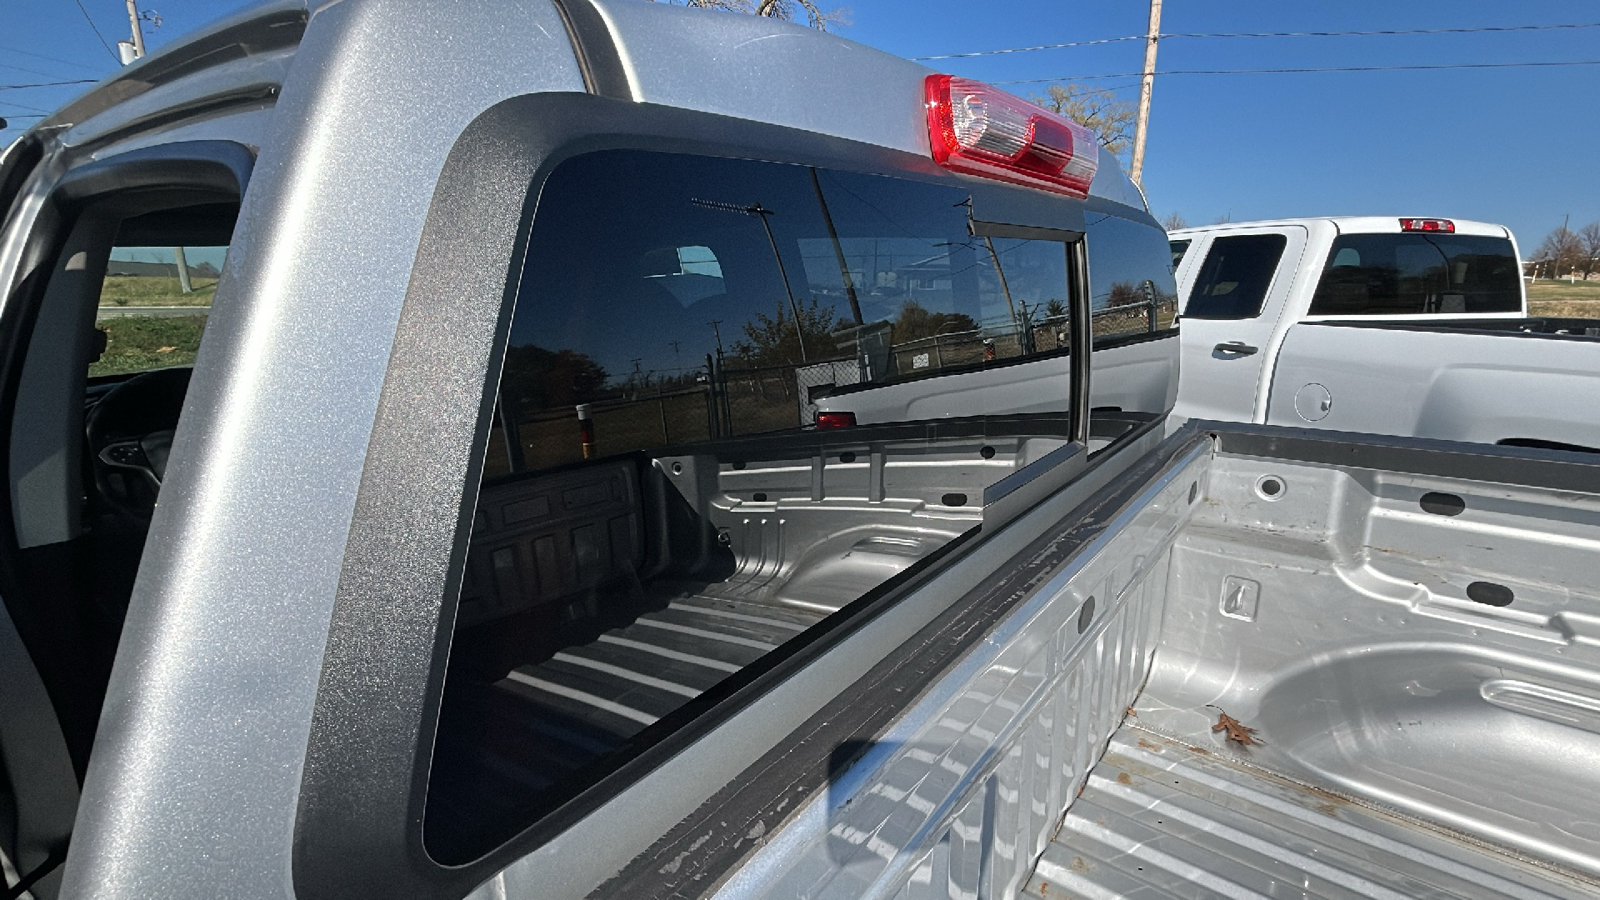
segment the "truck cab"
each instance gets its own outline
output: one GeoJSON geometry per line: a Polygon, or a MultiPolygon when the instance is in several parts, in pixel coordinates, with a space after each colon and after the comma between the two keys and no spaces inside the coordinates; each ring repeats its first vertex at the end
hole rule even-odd
{"type": "Polygon", "coordinates": [[[1503,226],[1460,220],[1389,217],[1330,217],[1222,224],[1175,231],[1169,234],[1182,297],[1184,376],[1179,414],[1202,418],[1265,422],[1275,361],[1290,328],[1301,322],[1409,322],[1522,319],[1527,314],[1514,237],[1503,226]]]}
{"type": "Polygon", "coordinates": [[[760,18],[611,0],[482,4],[438,20],[430,54],[397,56],[416,10],[395,0],[261,4],[130,66],[36,126],[0,157],[7,443],[4,658],[19,687],[2,725],[7,885],[37,896],[461,896],[516,862],[579,895],[594,890],[928,619],[934,607],[901,601],[1063,487],[1090,492],[1159,442],[1175,393],[1174,289],[1163,237],[1136,190],[1090,131],[1016,98],[808,29],[760,18]],[[1033,370],[1025,403],[957,408],[937,402],[942,383],[1006,368],[1033,370]],[[890,383],[933,390],[898,416],[819,417],[819,396],[890,383]],[[1100,369],[1113,333],[1157,348],[1147,364],[1100,369]],[[1090,333],[1098,295],[1129,301],[1090,333]]]}

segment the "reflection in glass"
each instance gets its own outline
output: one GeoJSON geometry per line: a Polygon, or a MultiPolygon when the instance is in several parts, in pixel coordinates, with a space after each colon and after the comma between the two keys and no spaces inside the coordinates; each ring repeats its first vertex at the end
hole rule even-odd
{"type": "MultiPolygon", "coordinates": [[[[614,150],[573,158],[554,171],[540,192],[498,391],[483,484],[477,494],[431,774],[424,835],[429,852],[444,863],[462,862],[489,849],[610,769],[618,758],[680,725],[695,699],[985,521],[986,490],[1030,463],[1053,476],[1083,460],[1069,440],[1068,379],[1054,370],[1034,394],[1042,415],[931,422],[875,430],[812,428],[818,396],[931,384],[966,373],[1056,359],[1068,352],[1066,243],[974,236],[965,188],[751,161],[614,150]]],[[[1136,267],[1120,270],[1108,239],[1107,270],[1132,280],[1136,267]]]]}
{"type": "Polygon", "coordinates": [[[1513,313],[1521,311],[1520,267],[1509,239],[1483,236],[1439,234],[1353,234],[1336,237],[1309,312],[1320,315],[1376,315],[1513,313]]]}

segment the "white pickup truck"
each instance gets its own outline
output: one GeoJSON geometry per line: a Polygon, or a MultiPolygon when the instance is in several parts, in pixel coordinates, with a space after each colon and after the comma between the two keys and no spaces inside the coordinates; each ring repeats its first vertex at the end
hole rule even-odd
{"type": "Polygon", "coordinates": [[[1514,237],[1502,226],[1455,219],[1352,217],[1234,223],[1175,231],[1170,235],[1182,307],[1182,377],[1176,413],[1201,418],[1563,449],[1600,449],[1600,422],[1588,400],[1600,384],[1600,322],[1529,318],[1514,237]]]}

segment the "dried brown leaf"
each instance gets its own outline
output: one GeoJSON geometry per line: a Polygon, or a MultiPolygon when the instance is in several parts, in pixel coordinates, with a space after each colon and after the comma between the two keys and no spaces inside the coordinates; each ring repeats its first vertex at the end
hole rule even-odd
{"type": "Polygon", "coordinates": [[[1238,720],[1232,717],[1218,707],[1211,706],[1219,712],[1218,721],[1211,728],[1211,732],[1226,731],[1226,740],[1247,746],[1254,745],[1262,745],[1261,741],[1253,737],[1257,730],[1247,726],[1238,720]]]}

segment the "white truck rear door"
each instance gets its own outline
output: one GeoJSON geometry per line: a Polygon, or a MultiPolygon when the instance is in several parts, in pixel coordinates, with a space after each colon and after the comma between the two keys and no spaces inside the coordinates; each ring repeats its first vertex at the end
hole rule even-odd
{"type": "Polygon", "coordinates": [[[1273,351],[1271,344],[1305,246],[1307,233],[1303,226],[1292,225],[1230,230],[1212,236],[1201,260],[1184,259],[1185,275],[1180,329],[1182,348],[1180,389],[1175,413],[1182,416],[1235,421],[1259,421],[1258,411],[1265,399],[1264,377],[1273,351]]]}

